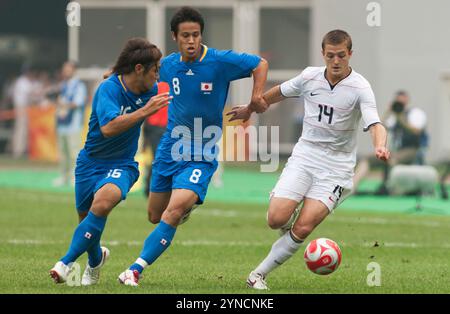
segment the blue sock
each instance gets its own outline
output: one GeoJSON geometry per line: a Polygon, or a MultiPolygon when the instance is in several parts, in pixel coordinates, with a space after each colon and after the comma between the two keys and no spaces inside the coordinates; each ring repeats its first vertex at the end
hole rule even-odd
{"type": "Polygon", "coordinates": [[[140,274],[146,266],[151,264],[169,247],[177,229],[161,220],[159,224],[150,234],[144,242],[144,246],[139,258],[134,264],[130,266],[129,270],[137,270],[140,274]]]}
{"type": "Polygon", "coordinates": [[[72,240],[71,244],[67,253],[61,260],[64,264],[68,265],[70,263],[75,261],[78,257],[89,249],[94,245],[97,244],[99,245],[100,238],[106,223],[106,217],[100,217],[95,215],[91,212],[89,212],[86,218],[79,224],[75,230],[72,240]]]}
{"type": "Polygon", "coordinates": [[[96,241],[98,242],[94,244],[87,250],[88,256],[88,260],[89,266],[93,268],[99,265],[101,261],[102,257],[102,252],[100,244],[100,241],[96,241]]]}

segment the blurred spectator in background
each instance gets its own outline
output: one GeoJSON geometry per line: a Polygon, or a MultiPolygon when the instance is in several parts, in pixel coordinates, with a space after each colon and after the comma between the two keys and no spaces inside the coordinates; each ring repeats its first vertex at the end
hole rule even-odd
{"type": "MultiPolygon", "coordinates": [[[[391,157],[388,163],[383,164],[383,181],[375,194],[384,195],[389,194],[386,185],[389,176],[389,172],[392,167],[398,164],[405,164],[409,165],[414,164],[423,165],[425,162],[425,152],[428,146],[428,135],[426,131],[427,116],[424,111],[416,107],[409,107],[409,95],[404,91],[398,91],[384,116],[383,120],[389,133],[389,139],[388,144],[390,145],[391,157]]],[[[371,167],[376,161],[369,158],[365,158],[359,162],[355,172],[354,183],[354,191],[358,193],[357,188],[360,182],[369,172],[371,167]]]]}
{"type": "Polygon", "coordinates": [[[1,90],[0,109],[2,110],[6,110],[13,109],[13,96],[16,78],[15,76],[11,75],[5,80],[1,90]]]}
{"type": "MultiPolygon", "coordinates": [[[[144,147],[143,151],[145,151],[147,147],[150,147],[154,158],[159,142],[166,129],[168,120],[168,106],[161,108],[156,114],[152,115],[147,118],[144,124],[143,130],[144,138],[144,147]]],[[[147,198],[149,194],[149,187],[151,179],[152,167],[153,165],[149,164],[146,169],[145,182],[144,193],[147,198]]]]}
{"type": "Polygon", "coordinates": [[[42,71],[37,72],[34,87],[35,104],[43,106],[48,105],[50,100],[56,101],[56,96],[58,96],[60,91],[60,85],[56,81],[52,80],[48,71],[40,70],[42,71]]]}
{"type": "Polygon", "coordinates": [[[62,83],[60,89],[60,93],[56,101],[56,116],[58,145],[60,165],[60,177],[56,178],[53,183],[55,186],[66,185],[71,183],[73,184],[75,160],[80,147],[83,124],[84,109],[87,101],[87,87],[80,79],[75,76],[76,66],[74,62],[67,61],[63,64],[61,72],[62,83]]]}
{"type": "Polygon", "coordinates": [[[28,65],[24,65],[21,75],[17,79],[14,85],[13,92],[13,102],[15,114],[15,118],[13,134],[12,152],[14,158],[24,157],[27,153],[28,139],[28,125],[27,108],[34,102],[34,98],[33,94],[36,90],[34,85],[36,80],[35,71],[28,65]]]}
{"type": "MultiPolygon", "coordinates": [[[[385,123],[391,134],[391,142],[392,150],[397,152],[397,163],[406,163],[423,165],[425,162],[425,152],[428,145],[428,135],[426,131],[427,116],[423,110],[417,107],[407,108],[409,103],[409,95],[404,91],[399,91],[387,114],[388,115],[385,121],[385,123]]],[[[391,156],[391,159],[395,159],[395,156],[391,156]]]]}

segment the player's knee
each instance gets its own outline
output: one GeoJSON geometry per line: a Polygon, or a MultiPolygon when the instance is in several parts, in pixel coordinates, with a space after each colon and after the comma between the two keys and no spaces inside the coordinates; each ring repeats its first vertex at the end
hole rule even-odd
{"type": "Polygon", "coordinates": [[[111,206],[111,204],[108,200],[102,199],[98,199],[100,200],[95,200],[90,210],[92,212],[96,215],[99,216],[107,216],[110,212],[113,206],[111,206]]]}
{"type": "Polygon", "coordinates": [[[173,208],[169,208],[164,212],[163,217],[165,222],[171,224],[171,225],[178,224],[183,216],[185,211],[183,208],[179,207],[175,207],[173,208]]]}
{"type": "Polygon", "coordinates": [[[286,225],[287,219],[284,217],[283,217],[277,213],[276,213],[269,211],[267,216],[267,220],[268,226],[272,229],[277,229],[281,228],[285,223],[286,225]]]}
{"type": "Polygon", "coordinates": [[[158,224],[160,222],[161,218],[161,216],[156,215],[153,213],[149,211],[148,214],[148,220],[153,224],[158,224]]]}
{"type": "Polygon", "coordinates": [[[302,239],[306,239],[312,232],[314,230],[314,226],[310,225],[294,225],[292,229],[292,231],[298,238],[302,239]]]}

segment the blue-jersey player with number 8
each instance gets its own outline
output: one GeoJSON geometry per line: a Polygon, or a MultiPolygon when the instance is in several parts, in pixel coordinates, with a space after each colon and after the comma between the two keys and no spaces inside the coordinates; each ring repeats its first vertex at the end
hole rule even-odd
{"type": "Polygon", "coordinates": [[[64,257],[60,259],[50,271],[50,275],[56,283],[66,282],[72,263],[84,252],[88,252],[88,264],[81,280],[81,285],[92,285],[98,282],[101,269],[109,255],[109,249],[100,246],[100,240],[108,215],[117,204],[126,197],[127,193],[139,177],[138,164],[134,159],[137,149],[142,122],[149,116],[168,104],[171,98],[168,93],[157,94],[161,52],[155,45],[142,38],[133,38],[127,41],[113,69],[112,75],[100,84],[93,99],[92,112],[89,123],[89,129],[86,142],[77,159],[75,174],[76,207],[79,215],[80,223],[75,230],[69,249],[64,257]]]}
{"type": "Polygon", "coordinates": [[[222,115],[228,92],[230,82],[253,75],[253,85],[252,96],[249,109],[256,112],[264,112],[267,107],[262,95],[267,76],[268,66],[267,62],[258,56],[244,53],[237,53],[231,50],[223,51],[208,47],[202,43],[202,37],[204,22],[202,15],[195,9],[188,7],[183,7],[176,12],[171,20],[172,39],[177,43],[179,52],[170,54],[161,61],[161,80],[169,83],[173,99],[169,107],[167,130],[160,141],[153,164],[148,206],[148,216],[151,223],[158,224],[145,241],[140,257],[129,268],[119,275],[119,282],[126,285],[137,286],[140,275],[146,266],[151,264],[165,251],[172,241],[178,225],[186,220],[193,208],[203,203],[210,180],[217,167],[217,160],[214,158],[218,152],[215,143],[220,139],[223,119],[222,115]]]}

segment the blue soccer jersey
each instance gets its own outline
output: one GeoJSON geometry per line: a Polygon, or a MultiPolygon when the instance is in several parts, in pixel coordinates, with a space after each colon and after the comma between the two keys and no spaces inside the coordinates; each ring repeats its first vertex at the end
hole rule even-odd
{"type": "Polygon", "coordinates": [[[222,114],[228,93],[230,82],[239,79],[251,76],[252,72],[258,65],[261,57],[244,53],[240,54],[230,50],[223,51],[203,46],[202,56],[194,62],[183,62],[180,53],[173,53],[162,60],[160,72],[161,81],[167,82],[170,86],[170,90],[173,97],[168,112],[168,124],[166,133],[161,140],[163,147],[160,151],[166,155],[165,160],[169,157],[172,145],[182,137],[186,138],[186,130],[191,136],[191,159],[200,160],[194,156],[203,150],[194,150],[194,142],[199,143],[203,146],[207,142],[214,148],[212,141],[217,142],[222,134],[204,134],[204,130],[210,126],[217,126],[221,132],[223,118],[222,114]],[[179,127],[179,132],[172,133],[175,127],[179,127]]]}
{"type": "Polygon", "coordinates": [[[203,203],[210,180],[217,167],[217,162],[214,158],[217,152],[215,143],[221,138],[224,105],[228,94],[229,85],[231,81],[251,76],[252,72],[258,65],[261,57],[244,53],[240,54],[233,51],[223,51],[203,46],[203,52],[200,58],[193,62],[183,62],[180,53],[173,53],[161,61],[160,78],[170,85],[170,92],[173,98],[169,106],[167,130],[160,141],[153,164],[151,185],[150,190],[154,192],[167,192],[173,189],[186,189],[194,191],[198,196],[197,204],[203,203]],[[219,134],[211,134],[211,130],[219,134]],[[174,155],[174,151],[179,153],[174,155]],[[183,150],[187,147],[187,151],[183,150]]]}
{"type": "Polygon", "coordinates": [[[157,94],[157,84],[148,92],[138,95],[131,92],[126,86],[121,76],[114,74],[108,79],[101,83],[95,94],[89,124],[89,130],[86,142],[78,157],[75,172],[75,185],[76,205],[78,212],[85,212],[90,209],[95,194],[104,184],[114,184],[120,189],[122,199],[125,199],[127,194],[139,176],[138,164],[134,160],[138,145],[138,141],[140,134],[141,123],[138,123],[126,131],[115,136],[107,138],[102,135],[100,128],[120,115],[127,114],[139,109],[145,105],[151,97],[157,94]]]}
{"type": "Polygon", "coordinates": [[[113,137],[105,138],[99,129],[120,115],[133,112],[144,106],[150,98],[157,94],[157,85],[156,82],[152,89],[145,93],[137,95],[130,91],[126,86],[121,76],[115,74],[101,83],[96,92],[93,100],[92,111],[89,123],[89,129],[84,149],[88,156],[95,159],[110,160],[133,160],[138,147],[138,140],[140,135],[141,123],[138,123],[126,131],[113,137]]]}

